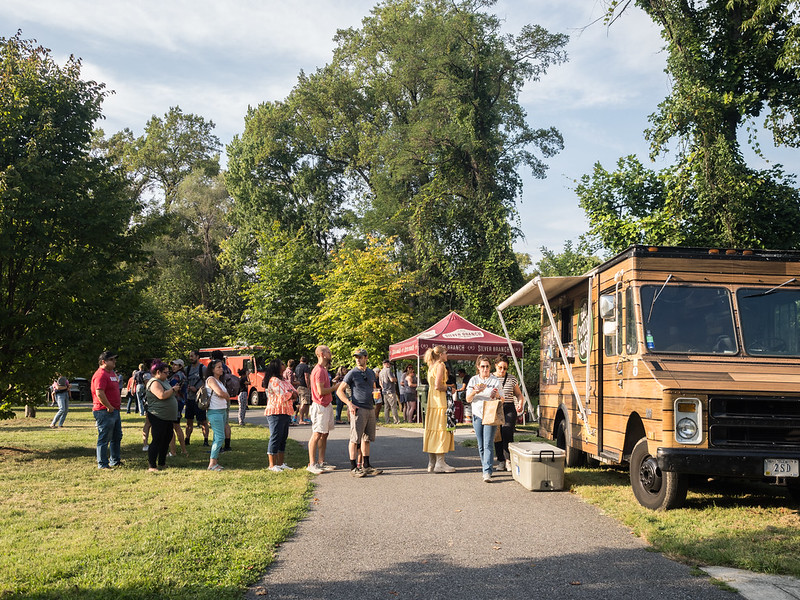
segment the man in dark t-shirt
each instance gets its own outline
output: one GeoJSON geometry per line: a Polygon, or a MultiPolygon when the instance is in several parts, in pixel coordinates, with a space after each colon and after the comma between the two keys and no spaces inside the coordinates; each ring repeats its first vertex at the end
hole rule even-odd
{"type": "Polygon", "coordinates": [[[375,372],[367,367],[368,353],[363,349],[358,349],[352,354],[356,361],[356,366],[343,379],[344,386],[340,386],[337,391],[337,395],[348,407],[350,418],[350,426],[349,455],[351,463],[351,474],[355,477],[362,477],[366,475],[379,475],[383,470],[373,468],[370,464],[370,442],[375,440],[376,420],[373,391],[377,391],[375,372]],[[358,456],[359,444],[363,458],[363,465],[358,464],[358,456]],[[352,398],[348,398],[345,392],[346,386],[351,390],[352,398]]]}

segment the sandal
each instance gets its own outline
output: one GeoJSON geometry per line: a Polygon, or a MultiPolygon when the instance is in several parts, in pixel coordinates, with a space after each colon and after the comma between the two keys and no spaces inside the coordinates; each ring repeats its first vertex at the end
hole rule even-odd
{"type": "Polygon", "coordinates": [[[208,467],[208,470],[215,471],[220,471],[224,469],[225,468],[218,464],[213,466],[208,467]]]}

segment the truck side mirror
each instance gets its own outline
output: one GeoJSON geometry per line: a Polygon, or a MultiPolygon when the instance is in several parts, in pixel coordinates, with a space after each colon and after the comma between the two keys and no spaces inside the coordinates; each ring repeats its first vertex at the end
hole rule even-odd
{"type": "Polygon", "coordinates": [[[605,320],[614,318],[615,312],[615,297],[612,295],[601,295],[600,298],[599,305],[600,317],[605,320]]]}

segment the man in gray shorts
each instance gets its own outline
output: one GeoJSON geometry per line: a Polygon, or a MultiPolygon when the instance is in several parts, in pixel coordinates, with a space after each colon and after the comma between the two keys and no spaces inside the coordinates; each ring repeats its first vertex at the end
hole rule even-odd
{"type": "Polygon", "coordinates": [[[351,465],[351,474],[355,477],[362,477],[366,475],[379,475],[383,470],[373,468],[370,464],[370,442],[375,440],[376,420],[373,391],[377,390],[375,372],[367,367],[367,352],[363,349],[356,349],[353,354],[357,366],[346,374],[342,382],[351,389],[352,399],[345,394],[345,386],[340,386],[337,391],[337,395],[348,407],[350,418],[350,427],[349,454],[351,465]],[[358,456],[359,444],[363,458],[363,466],[358,464],[358,456]]]}

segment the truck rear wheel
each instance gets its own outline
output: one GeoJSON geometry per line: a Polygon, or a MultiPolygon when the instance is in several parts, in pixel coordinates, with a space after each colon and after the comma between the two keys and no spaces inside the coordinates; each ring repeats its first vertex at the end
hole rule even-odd
{"type": "Polygon", "coordinates": [[[583,465],[584,456],[583,452],[573,447],[568,443],[567,428],[566,421],[562,419],[559,423],[556,434],[556,446],[565,451],[565,466],[570,467],[577,467],[583,465]]]}
{"type": "Polygon", "coordinates": [[[258,391],[254,389],[255,390],[252,390],[249,398],[249,402],[250,404],[255,406],[259,405],[259,395],[258,391]]]}
{"type": "Polygon", "coordinates": [[[683,503],[686,497],[688,486],[688,475],[672,472],[662,471],[658,466],[656,459],[649,452],[646,438],[642,438],[636,444],[630,457],[630,481],[636,499],[642,506],[654,510],[668,510],[680,507],[683,503]]]}

